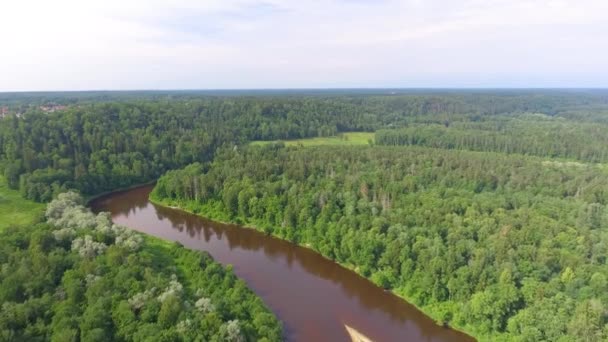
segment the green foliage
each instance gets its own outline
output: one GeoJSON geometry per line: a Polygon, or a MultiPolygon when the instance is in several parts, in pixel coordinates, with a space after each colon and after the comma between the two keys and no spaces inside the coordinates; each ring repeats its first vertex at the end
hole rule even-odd
{"type": "MultiPolygon", "coordinates": [[[[2,172],[11,188],[20,190],[25,198],[45,202],[70,189],[91,195],[154,180],[166,171],[193,163],[211,160],[218,147],[256,141],[291,140],[285,144],[350,144],[367,145],[372,140],[369,132],[384,128],[397,128],[407,126],[408,134],[420,137],[420,144],[462,147],[479,150],[509,150],[529,154],[555,155],[595,161],[608,159],[605,149],[605,128],[608,103],[606,93],[601,91],[581,91],[577,92],[540,90],[536,91],[451,92],[414,92],[393,96],[359,94],[345,95],[329,92],[324,96],[252,96],[203,97],[192,94],[170,93],[164,97],[159,93],[72,94],[68,96],[59,94],[15,94],[3,100],[16,108],[21,104],[20,115],[0,120],[0,160],[2,172]],[[35,105],[45,99],[69,105],[67,109],[51,113],[42,113],[35,105]],[[522,117],[522,113],[531,113],[524,122],[512,124],[509,119],[522,117]],[[421,125],[435,124],[451,127],[446,131],[421,125]],[[436,135],[451,136],[438,142],[436,135]],[[317,137],[311,140],[292,140],[317,137]]],[[[395,144],[382,137],[383,133],[377,136],[382,143],[395,144]]]]}
{"type": "Polygon", "coordinates": [[[10,186],[21,191],[23,197],[43,203],[72,188],[86,194],[93,194],[154,180],[167,170],[183,166],[193,162],[210,159],[218,146],[239,144],[250,140],[291,139],[315,136],[333,136],[339,131],[372,129],[371,118],[355,118],[363,111],[352,104],[327,99],[265,98],[214,99],[210,98],[179,101],[154,101],[119,103],[93,103],[54,113],[26,112],[23,116],[0,120],[0,162],[4,163],[2,170],[10,186]]]}
{"type": "Polygon", "coordinates": [[[276,319],[233,275],[202,254],[141,237],[111,223],[107,216],[90,214],[67,189],[90,195],[154,180],[169,170],[157,183],[153,199],[221,220],[250,223],[263,231],[313,248],[322,254],[354,268],[380,286],[402,294],[441,322],[455,325],[489,340],[554,341],[594,341],[608,338],[606,325],[608,236],[607,231],[608,178],[604,166],[585,163],[608,161],[608,92],[601,90],[410,91],[388,96],[383,89],[354,91],[313,91],[303,94],[200,92],[177,92],[0,94],[0,101],[17,114],[0,121],[0,171],[10,190],[0,181],[0,230],[20,223],[28,226],[1,233],[1,340],[132,340],[136,341],[187,340],[276,340],[281,337],[276,319]],[[42,207],[17,198],[17,194],[40,203],[59,198],[47,208],[47,223],[31,226],[42,207]],[[48,103],[67,105],[67,109],[45,114],[37,108],[48,103]],[[520,155],[578,160],[584,163],[549,160],[520,155]],[[284,149],[285,145],[317,146],[310,149],[284,149]],[[375,144],[412,147],[371,147],[375,144]],[[247,148],[250,141],[262,148],[247,148]]]}
{"type": "Polygon", "coordinates": [[[394,146],[415,145],[451,149],[512,153],[550,157],[568,158],[591,162],[608,162],[608,136],[605,132],[608,128],[605,124],[578,122],[559,120],[539,119],[532,116],[524,116],[519,118],[506,120],[504,118],[481,122],[458,122],[447,125],[424,125],[416,124],[402,129],[382,130],[376,132],[375,138],[376,144],[394,146]]]}
{"type": "Polygon", "coordinates": [[[264,305],[232,272],[221,267],[206,254],[150,238],[144,240],[138,233],[113,225],[105,214],[95,215],[81,205],[82,199],[73,193],[62,194],[47,206],[48,221],[31,226],[10,228],[0,233],[0,261],[2,265],[0,272],[0,340],[99,341],[139,341],[162,340],[180,341],[229,339],[243,341],[255,341],[263,339],[278,342],[281,338],[281,325],[264,305]],[[194,304],[202,300],[205,304],[205,310],[200,309],[194,304]],[[71,229],[71,234],[57,234],[66,229],[71,229]]]}
{"type": "Polygon", "coordinates": [[[31,224],[39,220],[44,209],[44,205],[25,200],[20,196],[19,192],[8,188],[7,184],[4,179],[0,175],[0,232],[10,226],[18,226],[27,224],[31,224]]]}
{"type": "Polygon", "coordinates": [[[608,317],[605,313],[608,306],[606,253],[608,244],[608,217],[604,214],[608,200],[608,171],[601,165],[556,163],[533,157],[413,147],[317,147],[297,148],[269,145],[236,150],[228,149],[219,152],[212,163],[191,165],[184,169],[169,172],[159,179],[151,198],[167,204],[184,206],[193,212],[252,225],[265,232],[311,247],[327,257],[351,266],[380,286],[401,294],[426,310],[441,322],[460,327],[488,340],[511,339],[530,341],[570,341],[607,339],[608,317]]]}
{"type": "Polygon", "coordinates": [[[345,132],[336,136],[326,137],[319,137],[303,139],[290,140],[275,142],[277,141],[255,141],[251,142],[251,145],[258,145],[258,146],[270,144],[282,143],[286,146],[306,146],[329,145],[368,145],[374,141],[374,133],[366,132],[345,132]]]}

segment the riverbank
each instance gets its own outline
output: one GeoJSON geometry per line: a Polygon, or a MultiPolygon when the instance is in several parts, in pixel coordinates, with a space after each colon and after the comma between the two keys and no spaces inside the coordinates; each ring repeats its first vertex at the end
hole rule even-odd
{"type": "MultiPolygon", "coordinates": [[[[189,209],[187,203],[156,198],[152,192],[149,197],[149,201],[154,204],[162,207],[180,211],[194,215],[206,219],[224,224],[237,225],[242,228],[259,232],[307,249],[317,254],[327,260],[355,273],[359,276],[373,283],[372,279],[369,278],[360,273],[355,265],[344,264],[328,258],[319,251],[309,244],[290,241],[276,234],[271,234],[258,225],[253,222],[246,221],[246,222],[231,220],[228,216],[221,212],[217,206],[211,205],[197,205],[196,210],[189,209]]],[[[438,327],[442,329],[450,329],[466,335],[475,339],[491,341],[496,341],[496,336],[489,337],[479,336],[474,337],[474,330],[452,325],[448,325],[441,319],[441,310],[433,310],[432,306],[422,307],[406,296],[393,290],[383,290],[378,284],[374,284],[378,289],[389,292],[414,307],[421,313],[433,320],[438,327]]]]}
{"type": "Polygon", "coordinates": [[[90,206],[91,202],[92,202],[101,198],[105,196],[111,195],[120,192],[122,192],[151,185],[155,184],[157,181],[156,179],[148,182],[140,183],[126,187],[116,189],[85,197],[85,200],[86,206],[90,206]]]}
{"type": "Polygon", "coordinates": [[[153,186],[147,186],[106,197],[92,203],[96,212],[103,211],[110,213],[113,221],[117,224],[164,240],[177,242],[189,249],[205,251],[225,267],[230,267],[271,309],[284,324],[286,341],[352,341],[343,325],[347,324],[374,341],[426,341],[430,339],[437,342],[473,342],[472,338],[455,330],[441,327],[419,310],[350,270],[309,249],[252,229],[243,229],[238,225],[218,223],[184,211],[170,209],[162,205],[155,205],[148,199],[153,186]]]}

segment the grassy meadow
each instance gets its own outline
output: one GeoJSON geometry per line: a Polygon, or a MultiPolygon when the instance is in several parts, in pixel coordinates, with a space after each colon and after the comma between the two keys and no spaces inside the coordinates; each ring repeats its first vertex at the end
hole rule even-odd
{"type": "MultiPolygon", "coordinates": [[[[374,132],[348,132],[346,133],[342,133],[338,135],[329,137],[319,137],[303,139],[287,140],[279,140],[287,146],[308,146],[331,145],[337,146],[338,145],[368,145],[374,141],[374,132]]],[[[253,141],[250,145],[264,145],[280,141],[253,141]]]]}
{"type": "Polygon", "coordinates": [[[45,205],[43,204],[23,199],[18,191],[9,189],[5,180],[4,177],[0,176],[0,231],[12,225],[22,225],[32,223],[43,213],[45,205]]]}

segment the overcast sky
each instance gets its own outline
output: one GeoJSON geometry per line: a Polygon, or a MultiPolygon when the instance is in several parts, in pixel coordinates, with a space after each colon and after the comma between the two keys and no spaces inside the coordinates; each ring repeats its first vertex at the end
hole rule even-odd
{"type": "Polygon", "coordinates": [[[385,87],[608,87],[608,0],[549,0],[541,1],[509,0],[306,0],[292,1],[270,0],[0,0],[0,91],[45,90],[281,88],[385,87]]]}

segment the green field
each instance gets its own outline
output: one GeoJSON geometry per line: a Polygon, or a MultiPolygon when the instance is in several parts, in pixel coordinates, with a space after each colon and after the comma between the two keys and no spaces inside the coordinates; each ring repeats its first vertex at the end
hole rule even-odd
{"type": "Polygon", "coordinates": [[[17,225],[28,224],[34,221],[43,211],[45,206],[42,204],[23,199],[18,191],[9,189],[4,178],[0,176],[0,231],[12,225],[17,225]]]}
{"type": "MultiPolygon", "coordinates": [[[[349,132],[347,133],[342,133],[336,136],[326,137],[319,137],[303,139],[287,140],[280,140],[288,146],[307,146],[330,145],[368,145],[370,141],[374,141],[374,132],[349,132]]],[[[250,145],[264,145],[277,142],[279,141],[253,141],[250,145]]]]}

